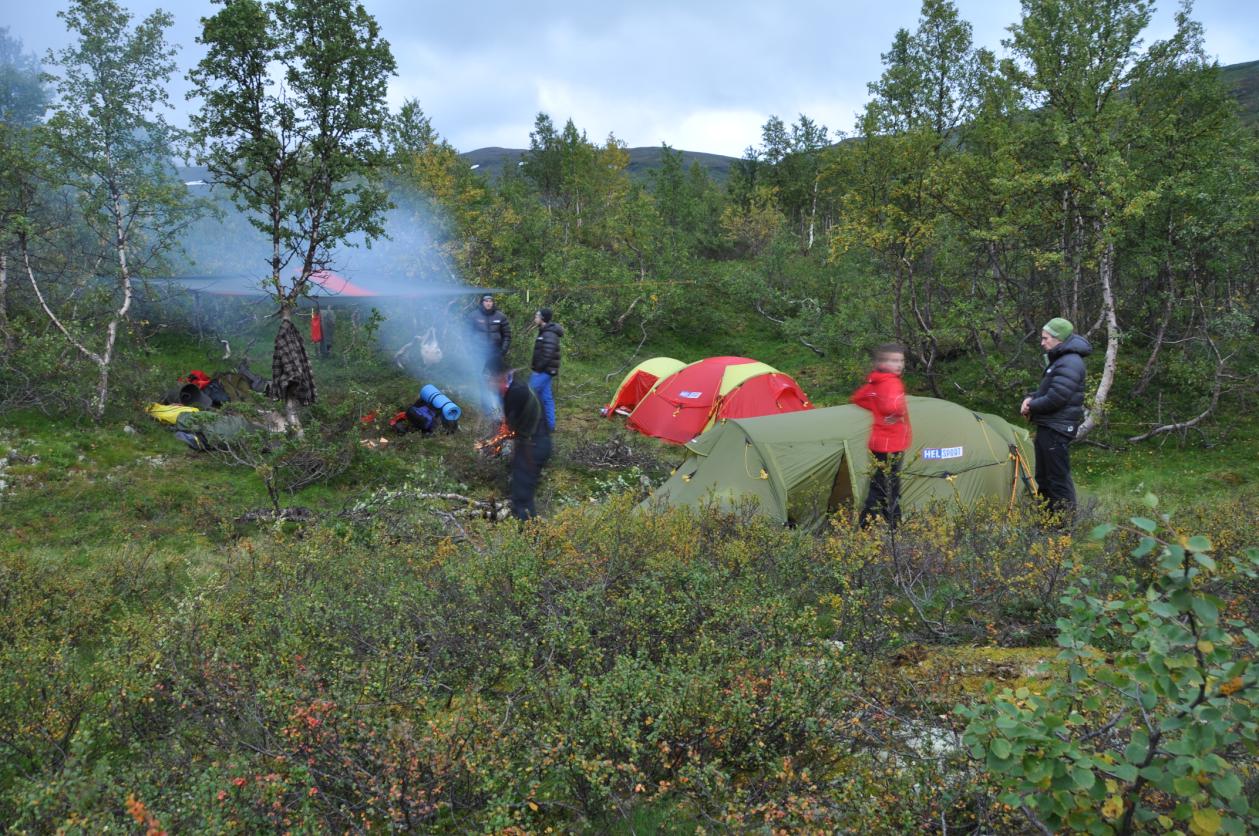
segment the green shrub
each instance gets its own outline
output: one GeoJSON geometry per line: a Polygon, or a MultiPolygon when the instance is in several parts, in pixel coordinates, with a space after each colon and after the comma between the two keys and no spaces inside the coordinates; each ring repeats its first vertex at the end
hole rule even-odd
{"type": "MultiPolygon", "coordinates": [[[[220,551],[181,557],[132,549],[78,564],[4,557],[0,601],[0,817],[26,831],[148,829],[231,832],[392,829],[455,832],[614,830],[657,818],[725,829],[915,832],[943,827],[1001,833],[1020,822],[991,798],[1006,792],[1004,772],[987,774],[952,747],[946,707],[975,688],[944,680],[972,662],[921,668],[939,675],[891,676],[931,655],[943,624],[948,642],[998,642],[1034,634],[1074,605],[1037,598],[1059,584],[1118,592],[1117,567],[1148,574],[1148,556],[1131,558],[1121,537],[1081,545],[1067,533],[1023,531],[1021,519],[995,510],[918,520],[892,538],[839,521],[821,537],[783,529],[754,514],[707,509],[638,515],[628,494],[521,527],[466,520],[459,542],[443,535],[443,523],[400,486],[319,525],[266,528],[227,540],[220,551]]],[[[1243,577],[1219,575],[1216,593],[1232,614],[1243,577]]],[[[1115,657],[1122,643],[1093,642],[1115,657]]]]}
{"type": "MultiPolygon", "coordinates": [[[[1151,828],[1185,828],[1196,834],[1253,832],[1259,821],[1245,791],[1259,746],[1255,653],[1259,648],[1259,634],[1244,620],[1226,617],[1237,578],[1253,579],[1259,564],[1259,549],[1250,548],[1234,559],[1217,559],[1208,537],[1163,534],[1157,521],[1134,516],[1131,531],[1141,539],[1132,557],[1155,557],[1156,578],[1148,583],[1118,577],[1112,594],[1101,593],[1096,582],[1081,576],[1062,600],[1068,611],[1057,625],[1066,677],[1039,694],[1024,688],[999,694],[989,703],[957,709],[968,722],[965,739],[975,757],[983,760],[1001,792],[1000,802],[1022,810],[1039,829],[1126,833],[1151,828]]],[[[1095,532],[1100,539],[1116,529],[1108,523],[1095,532]]]]}

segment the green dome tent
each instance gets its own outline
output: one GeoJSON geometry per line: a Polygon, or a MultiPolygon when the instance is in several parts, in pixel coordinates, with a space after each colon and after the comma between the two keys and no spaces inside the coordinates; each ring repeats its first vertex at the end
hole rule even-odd
{"type": "MultiPolygon", "coordinates": [[[[861,507],[868,482],[870,412],[853,404],[763,417],[725,420],[686,445],[688,458],[643,505],[696,505],[710,500],[729,509],[751,498],[758,500],[762,511],[783,523],[813,530],[823,525],[828,514],[861,507]]],[[[907,452],[901,475],[901,506],[908,512],[942,500],[968,504],[985,497],[1007,501],[1032,493],[1033,454],[1027,431],[993,415],[974,412],[958,404],[934,398],[908,397],[914,444],[907,452]]]]}

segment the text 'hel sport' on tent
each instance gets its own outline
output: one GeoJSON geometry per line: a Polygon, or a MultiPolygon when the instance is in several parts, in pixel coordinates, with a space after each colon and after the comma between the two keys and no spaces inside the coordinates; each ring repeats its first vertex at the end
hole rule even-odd
{"type": "Polygon", "coordinates": [[[743,357],[716,357],[697,361],[660,380],[635,408],[627,420],[627,426],[649,436],[679,444],[691,441],[715,423],[727,419],[780,414],[812,409],[812,405],[793,378],[763,363],[743,357]]]}
{"type": "MultiPolygon", "coordinates": [[[[725,421],[687,445],[688,457],[644,505],[696,505],[712,502],[728,510],[752,500],[758,502],[761,511],[783,523],[809,529],[819,528],[830,514],[861,507],[868,486],[871,460],[867,446],[872,413],[852,404],[789,414],[725,421]]],[[[941,501],[968,504],[987,498],[1008,503],[1032,493],[1033,454],[1027,431],[997,416],[975,412],[955,403],[932,398],[908,397],[914,444],[906,453],[901,473],[901,506],[907,513],[941,501]]]]}
{"type": "Polygon", "coordinates": [[[608,417],[629,415],[658,381],[671,375],[686,366],[685,362],[669,357],[656,357],[644,361],[633,368],[624,378],[607,406],[603,408],[602,414],[608,417]]]}

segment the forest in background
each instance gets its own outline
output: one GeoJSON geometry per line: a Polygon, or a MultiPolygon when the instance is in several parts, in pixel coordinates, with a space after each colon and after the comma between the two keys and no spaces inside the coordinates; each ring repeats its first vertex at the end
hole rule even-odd
{"type": "MultiPolygon", "coordinates": [[[[151,61],[141,90],[108,90],[109,79],[63,78],[60,97],[33,76],[38,62],[17,50],[5,121],[4,250],[0,271],[0,319],[6,371],[0,404],[30,402],[34,383],[78,379],[81,365],[101,371],[144,340],[144,329],[127,316],[132,285],[169,272],[195,249],[196,273],[258,273],[285,308],[306,291],[306,276],[374,238],[395,276],[424,283],[439,269],[473,286],[513,288],[547,300],[589,351],[613,355],[719,328],[724,318],[760,317],[818,358],[852,366],[870,344],[891,338],[909,345],[911,373],[931,395],[964,391],[992,404],[1011,403],[1035,373],[1037,328],[1052,315],[1065,315],[1095,344],[1087,437],[1116,406],[1124,416],[1111,428],[1122,439],[1194,427],[1227,403],[1241,408],[1254,388],[1256,168],[1254,125],[1241,119],[1254,66],[1219,70],[1202,53],[1200,27],[1182,12],[1173,38],[1144,46],[1139,39],[1151,12],[1149,3],[1077,4],[1052,12],[1034,5],[1013,29],[1003,58],[972,45],[968,26],[948,3],[926,3],[918,27],[899,32],[860,123],[845,133],[801,115],[790,124],[774,116],[722,183],[666,146],[655,169],[630,177],[626,147],[613,136],[592,142],[578,126],[540,113],[521,164],[490,178],[466,163],[414,101],[384,118],[382,88],[341,131],[355,142],[285,182],[322,139],[312,136],[273,153],[265,125],[240,126],[227,152],[207,109],[193,136],[171,128],[156,108],[172,66],[161,61],[159,20],[126,60],[151,61]],[[199,149],[220,180],[240,166],[278,188],[274,206],[259,204],[262,181],[220,186],[216,208],[177,186],[169,160],[199,149]],[[263,268],[225,240],[202,246],[194,235],[196,216],[234,203],[275,253],[263,268]],[[393,196],[396,224],[429,230],[436,247],[393,247],[379,219],[393,196]],[[301,205],[312,184],[336,169],[359,188],[329,189],[322,216],[301,205]],[[117,111],[110,116],[85,105],[94,94],[117,111]]],[[[86,408],[100,415],[100,391],[86,408]]]]}
{"type": "Polygon", "coordinates": [[[3,527],[0,531],[0,818],[20,831],[374,829],[506,832],[770,829],[893,832],[1246,832],[1256,827],[1256,647],[1253,455],[1259,157],[1253,117],[1254,64],[1215,68],[1188,6],[1167,41],[1141,42],[1153,5],[1141,0],[1027,0],[1001,55],[977,48],[950,2],[925,0],[917,25],[897,33],[857,126],[773,118],[722,180],[666,146],[650,171],[633,173],[627,147],[539,113],[521,162],[492,177],[471,166],[415,101],[390,113],[383,96],[393,57],[371,15],[347,0],[235,0],[204,23],[207,56],[190,74],[202,106],[185,132],[162,118],[173,61],[164,12],[137,22],[111,0],[76,0],[63,16],[78,40],[43,68],[6,35],[0,145],[0,394],[3,527]],[[909,346],[909,387],[1008,415],[1039,374],[1038,329],[1062,314],[1094,343],[1081,461],[1098,449],[1119,492],[1062,530],[1005,507],[918,518],[893,539],[837,521],[819,538],[712,509],[629,516],[669,456],[593,417],[621,370],[652,354],[748,353],[794,374],[817,403],[840,402],[865,370],[869,346],[894,338],[909,346]],[[218,336],[153,303],[153,287],[174,273],[256,273],[262,299],[241,329],[250,341],[295,318],[318,271],[352,257],[368,242],[392,278],[510,289],[502,304],[518,324],[543,302],[567,328],[559,450],[542,495],[554,518],[517,531],[441,503],[453,495],[492,506],[502,475],[457,435],[365,450],[360,419],[413,385],[375,341],[389,310],[353,319],[337,360],[316,365],[320,401],[283,404],[294,429],[277,450],[179,459],[136,413],[173,374],[218,358],[218,336]],[[1175,511],[1121,476],[1152,446],[1187,485],[1175,511]],[[186,187],[172,161],[193,158],[217,185],[212,202],[186,187]],[[409,226],[425,230],[426,247],[391,246],[409,226]],[[295,501],[319,510],[315,520],[280,513],[295,501]],[[243,516],[240,503],[274,504],[274,515],[243,516]],[[1220,487],[1194,502],[1208,465],[1220,487]],[[234,246],[247,228],[260,254],[234,246]]]}

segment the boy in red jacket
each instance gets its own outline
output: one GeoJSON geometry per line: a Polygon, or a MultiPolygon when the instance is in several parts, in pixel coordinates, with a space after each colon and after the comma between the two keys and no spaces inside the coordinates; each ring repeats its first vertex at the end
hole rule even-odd
{"type": "Polygon", "coordinates": [[[898,344],[885,344],[877,348],[874,354],[875,367],[862,386],[853,393],[851,402],[872,412],[873,420],[868,446],[875,463],[864,505],[859,519],[863,528],[877,515],[882,515],[890,529],[895,529],[900,519],[899,493],[900,489],[899,475],[904,451],[910,446],[911,431],[905,393],[901,378],[905,365],[905,349],[898,344]]]}

